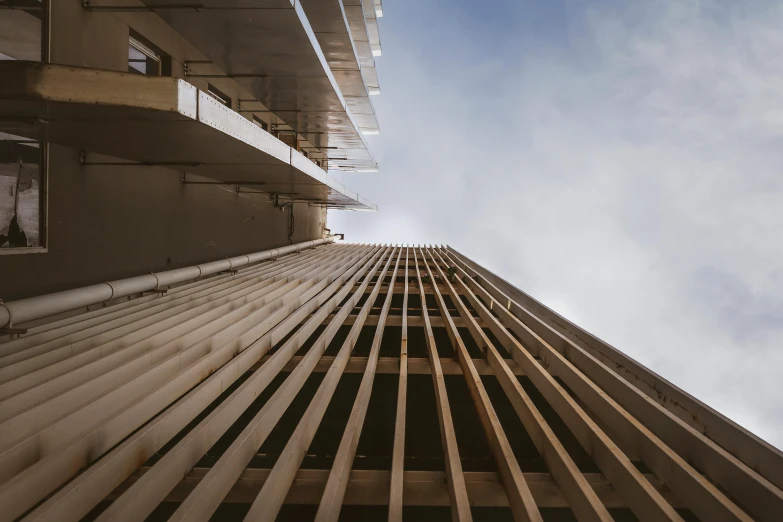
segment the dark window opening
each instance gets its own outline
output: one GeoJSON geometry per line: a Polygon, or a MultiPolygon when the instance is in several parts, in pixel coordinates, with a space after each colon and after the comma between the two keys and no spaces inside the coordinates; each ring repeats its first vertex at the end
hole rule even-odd
{"type": "Polygon", "coordinates": [[[43,18],[44,12],[41,1],[36,0],[1,0],[0,6],[0,60],[10,60],[41,61],[42,57],[43,27],[43,18]]]}
{"type": "Polygon", "coordinates": [[[445,327],[433,327],[432,330],[438,355],[442,358],[448,358],[456,356],[451,340],[445,327]]]}
{"type": "MultiPolygon", "coordinates": [[[[17,135],[5,134],[0,137],[0,249],[9,250],[42,247],[46,246],[45,233],[46,153],[44,143],[17,135]]],[[[18,253],[24,250],[13,250],[18,253]]]]}
{"type": "Polygon", "coordinates": [[[281,131],[277,133],[277,138],[284,143],[289,146],[295,149],[298,149],[298,141],[296,133],[289,131],[281,131]]]}
{"type": "Polygon", "coordinates": [[[444,375],[444,381],[446,386],[452,417],[459,455],[464,472],[489,472],[498,471],[479,416],[463,375],[444,375]]]}
{"type": "Polygon", "coordinates": [[[129,39],[128,62],[128,72],[147,75],[158,76],[162,74],[162,55],[137,37],[131,36],[129,39]]]}
{"type": "Polygon", "coordinates": [[[374,302],[371,310],[369,315],[379,316],[385,303],[386,295],[382,293],[379,293],[376,298],[374,302]]]}
{"type": "Polygon", "coordinates": [[[421,317],[421,299],[419,294],[415,294],[409,293],[408,304],[408,313],[409,317],[421,317]]]}
{"type": "Polygon", "coordinates": [[[231,108],[231,98],[211,84],[208,85],[207,93],[217,100],[219,102],[227,107],[231,108]]]}
{"type": "Polygon", "coordinates": [[[259,126],[263,130],[268,132],[269,131],[269,127],[267,123],[263,120],[257,116],[253,115],[253,122],[259,126]]]}
{"type": "Polygon", "coordinates": [[[298,350],[294,356],[303,356],[307,354],[310,349],[315,343],[327,327],[324,325],[318,325],[315,329],[311,335],[307,339],[298,350]]]}
{"type": "Polygon", "coordinates": [[[502,357],[507,359],[512,357],[500,341],[489,328],[484,328],[483,331],[489,340],[496,349],[500,355],[502,357]]]}
{"type": "Polygon", "coordinates": [[[381,342],[379,357],[399,357],[401,352],[402,334],[402,330],[401,326],[385,326],[384,333],[381,342]]]}
{"type": "Polygon", "coordinates": [[[355,315],[360,313],[361,310],[366,303],[370,295],[369,293],[364,293],[360,298],[356,304],[354,306],[351,313],[355,315]]]}
{"type": "Polygon", "coordinates": [[[359,335],[358,335],[353,349],[351,355],[355,357],[368,357],[371,350],[377,328],[375,325],[366,326],[366,325],[361,328],[359,335]]]}
{"type": "Polygon", "coordinates": [[[432,314],[438,312],[440,308],[439,309],[438,303],[434,294],[425,294],[425,300],[428,311],[428,313],[432,314]]]}
{"type": "Polygon", "coordinates": [[[595,464],[591,457],[581,445],[569,428],[539,390],[534,386],[528,377],[524,376],[517,376],[518,380],[532,401],[572,459],[580,470],[584,473],[597,473],[601,471],[595,464]]]}
{"type": "Polygon", "coordinates": [[[483,359],[484,355],[483,351],[482,351],[468,328],[464,327],[459,327],[458,331],[469,354],[471,358],[478,359],[483,359]]]}
{"type": "Polygon", "coordinates": [[[272,355],[281,347],[301,328],[302,324],[300,323],[296,327],[277,343],[273,346],[271,348],[267,353],[267,355],[272,355]]]}
{"type": "Polygon", "coordinates": [[[441,440],[438,413],[432,379],[430,375],[418,375],[409,375],[408,380],[406,411],[405,459],[404,467],[406,471],[445,471],[445,465],[441,440]]]}
{"type": "Polygon", "coordinates": [[[408,358],[424,358],[428,357],[428,353],[426,345],[426,339],[423,327],[414,327],[408,326],[408,358]]]}
{"type": "Polygon", "coordinates": [[[522,471],[526,473],[533,472],[547,472],[548,468],[541,457],[534,443],[496,377],[492,376],[482,376],[481,379],[495,412],[513,452],[522,471]]]}
{"type": "Polygon", "coordinates": [[[352,327],[351,325],[344,325],[344,324],[340,326],[324,352],[323,356],[336,356],[349,334],[352,327]]]}
{"type": "Polygon", "coordinates": [[[324,373],[316,372],[309,376],[289,406],[269,434],[248,465],[249,468],[273,468],[279,457],[302,418],[306,410],[319,387],[325,375],[324,373]]]}
{"type": "MultiPolygon", "coordinates": [[[[266,404],[285,380],[289,374],[285,372],[281,372],[272,380],[252,403],[213,445],[199,461],[197,467],[213,467],[241,433],[250,423],[266,404]]],[[[221,396],[228,397],[245,379],[250,377],[251,372],[247,372],[244,379],[240,379],[225,392],[221,396]]],[[[209,414],[206,411],[196,418],[199,422],[209,414]]]]}
{"type": "Polygon", "coordinates": [[[331,469],[333,462],[341,441],[363,375],[356,373],[344,373],[340,378],[306,453],[301,465],[301,469],[331,469]]]}
{"type": "Polygon", "coordinates": [[[395,374],[379,374],[375,377],[366,415],[352,468],[357,469],[390,469],[393,450],[399,376],[395,374]]]}

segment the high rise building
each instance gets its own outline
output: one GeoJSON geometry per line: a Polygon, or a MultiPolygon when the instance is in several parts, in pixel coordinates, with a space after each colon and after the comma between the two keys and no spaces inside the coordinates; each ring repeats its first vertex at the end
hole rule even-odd
{"type": "Polygon", "coordinates": [[[377,20],[383,13],[379,0],[0,0],[0,298],[0,448],[0,520],[258,520],[783,521],[783,453],[450,247],[349,244],[326,228],[326,208],[375,210],[374,205],[334,180],[327,170],[377,170],[363,136],[379,132],[371,96],[381,93],[374,58],[382,55],[377,20]]]}
{"type": "Polygon", "coordinates": [[[0,345],[2,424],[0,518],[8,520],[27,513],[25,520],[279,520],[441,520],[778,520],[783,499],[781,453],[655,374],[573,324],[451,248],[337,244],[330,238],[185,269],[173,270],[5,304],[0,310],[0,324],[28,324],[16,339],[0,345]]]}

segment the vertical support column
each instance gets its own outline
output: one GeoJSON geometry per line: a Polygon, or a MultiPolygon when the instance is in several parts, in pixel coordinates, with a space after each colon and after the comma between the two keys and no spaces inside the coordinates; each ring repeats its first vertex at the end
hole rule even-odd
{"type": "Polygon", "coordinates": [[[266,439],[307,380],[325,350],[347,317],[363,294],[373,274],[381,263],[383,258],[379,251],[353,276],[330,301],[309,318],[296,332],[256,373],[266,372],[276,374],[281,371],[284,365],[338,305],[352,290],[353,293],[331,320],[326,329],[322,331],[305,356],[282,384],[253,418],[192,492],[168,520],[172,521],[205,521],[210,519],[222,500],[236,482],[247,465],[266,439]],[[357,289],[353,289],[360,277],[365,277],[357,289]],[[368,268],[374,262],[374,268],[368,268]]]}
{"type": "MultiPolygon", "coordinates": [[[[604,344],[563,318],[559,323],[556,314],[531,298],[483,269],[478,270],[461,256],[453,256],[482,286],[484,291],[498,299],[509,303],[510,327],[534,355],[540,356],[548,370],[557,372],[574,392],[582,398],[605,424],[615,427],[618,444],[627,452],[634,451],[656,475],[674,490],[678,487],[686,488],[677,493],[702,520],[719,520],[717,512],[731,520],[745,517],[733,502],[737,502],[757,519],[777,522],[783,510],[783,491],[736,456],[696,429],[681,417],[668,410],[656,397],[673,391],[672,386],[614,349],[604,344]],[[635,368],[639,377],[629,380],[614,369],[620,367],[635,368]],[[559,370],[558,365],[563,365],[578,378],[576,383],[570,383],[559,370]],[[659,383],[659,387],[650,388],[643,379],[645,375],[659,383]],[[595,407],[588,402],[588,394],[601,402],[595,407]],[[648,389],[644,392],[634,382],[648,389]],[[492,277],[503,289],[493,283],[492,277]]],[[[768,455],[764,467],[774,475],[780,475],[773,455],[768,455]]],[[[750,444],[742,446],[748,451],[760,451],[760,446],[750,444]]]]}
{"type": "Polygon", "coordinates": [[[409,279],[409,248],[405,247],[404,288],[402,314],[401,346],[396,416],[395,423],[391,475],[389,510],[389,522],[402,522],[403,488],[406,417],[407,385],[408,373],[407,351],[408,335],[407,329],[408,313],[409,279]]]}
{"type": "MultiPolygon", "coordinates": [[[[321,422],[338,384],[366,319],[379,292],[393,256],[393,249],[382,270],[378,272],[379,266],[389,252],[389,248],[384,248],[384,252],[375,267],[366,277],[361,290],[361,295],[373,276],[377,273],[378,278],[341,348],[298,424],[257,496],[244,520],[273,522],[276,518],[287,494],[294,481],[296,474],[321,422]]],[[[350,312],[353,307],[346,305],[342,311],[350,312]]]]}
{"type": "Polygon", "coordinates": [[[42,7],[41,32],[41,52],[40,61],[45,64],[51,62],[51,48],[50,44],[51,38],[51,6],[52,0],[42,0],[42,7]]]}
{"type": "MultiPolygon", "coordinates": [[[[370,400],[385,326],[392,300],[396,278],[401,258],[401,247],[397,252],[397,257],[389,286],[379,318],[365,371],[351,412],[324,490],[315,519],[316,522],[336,522],[339,516],[349,477],[370,400]]],[[[374,291],[365,306],[369,309],[373,304],[377,291],[374,291]]],[[[382,285],[386,271],[385,269],[378,282],[376,289],[382,285]]],[[[392,251],[389,263],[394,254],[392,251]]]]}
{"type": "MultiPolygon", "coordinates": [[[[556,369],[556,373],[579,397],[592,411],[600,414],[610,409],[613,413],[612,422],[606,422],[620,432],[628,432],[644,428],[583,376],[564,361],[562,365],[553,366],[563,358],[547,344],[530,331],[504,307],[496,307],[500,320],[491,314],[476,297],[474,290],[487,302],[492,302],[493,297],[463,270],[458,267],[459,273],[464,275],[460,283],[471,303],[490,328],[537,388],[556,411],[618,492],[623,495],[638,518],[645,521],[671,520],[679,522],[683,520],[677,512],[649,482],[615,443],[590,417],[566,390],[543,368],[556,369]],[[550,353],[541,352],[543,365],[526,348],[537,342],[550,353]],[[515,333],[525,345],[510,334],[509,330],[515,333]]],[[[711,511],[714,516],[704,517],[703,520],[744,520],[736,517],[736,513],[724,518],[729,513],[721,507],[721,511],[711,511]]],[[[687,495],[680,497],[687,503],[692,503],[698,492],[692,491],[693,497],[687,495]]],[[[667,485],[677,492],[677,482],[666,481],[667,485]]],[[[722,504],[716,503],[707,505],[711,510],[716,510],[722,504]]],[[[673,471],[683,468],[679,465],[668,466],[673,471]]],[[[569,488],[562,486],[567,493],[569,488]]]]}
{"type": "MultiPolygon", "coordinates": [[[[452,516],[453,521],[471,521],[472,517],[459,455],[455,432],[447,395],[444,378],[427,308],[425,293],[418,264],[418,259],[414,248],[414,259],[421,298],[421,306],[422,316],[425,326],[425,337],[431,368],[443,448],[447,480],[451,504],[452,516]]],[[[430,284],[435,285],[434,281],[430,280],[430,284]]]]}
{"type": "MultiPolygon", "coordinates": [[[[448,289],[458,313],[464,320],[475,342],[481,349],[486,359],[555,480],[562,490],[579,521],[612,522],[612,518],[553,432],[495,347],[480,327],[439,265],[433,254],[429,252],[435,267],[448,289]]],[[[474,365],[447,310],[442,298],[438,292],[444,317],[459,348],[458,353],[460,364],[491,445],[515,518],[524,520],[526,504],[532,498],[506,438],[493,410],[474,365]]],[[[463,285],[462,281],[455,277],[453,283],[463,285]]],[[[443,261],[439,253],[438,258],[443,261]]]]}
{"type": "Polygon", "coordinates": [[[266,353],[273,346],[282,340],[297,325],[325,303],[329,302],[325,315],[338,304],[359,276],[356,271],[364,270],[377,255],[360,251],[350,262],[326,269],[319,283],[274,312],[281,314],[274,328],[261,336],[254,330],[265,329],[269,320],[259,323],[234,341],[203,358],[204,364],[191,365],[164,386],[61,452],[39,461],[21,474],[19,479],[5,482],[0,489],[0,504],[7,513],[16,510],[19,515],[27,508],[22,502],[37,501],[47,493],[43,488],[56,488],[65,473],[81,473],[39,506],[31,516],[37,520],[79,520],[96,504],[140,464],[178,432],[266,353]],[[138,427],[138,419],[152,414],[150,398],[159,399],[180,397],[160,415],[139,429],[85,471],[80,469],[91,455],[100,455],[112,447],[123,434],[138,427]],[[194,388],[189,379],[216,368],[220,368],[194,388]],[[232,359],[237,342],[247,347],[232,359]],[[187,393],[182,397],[182,386],[187,393]]]}
{"type": "MultiPolygon", "coordinates": [[[[449,338],[452,342],[469,391],[494,457],[515,520],[522,522],[542,522],[542,518],[497,416],[482,383],[479,375],[455,324],[437,284],[437,280],[430,267],[427,254],[435,261],[431,253],[427,249],[421,251],[428,275],[433,283],[433,288],[449,338]]],[[[456,306],[464,305],[440,268],[435,264],[440,279],[448,286],[456,306]]],[[[491,348],[487,342],[483,346],[485,352],[491,348]]]]}
{"type": "MultiPolygon", "coordinates": [[[[100,515],[99,521],[128,520],[145,520],[165,496],[230,427],[277,375],[284,365],[305,342],[320,323],[320,319],[328,315],[339,301],[339,292],[319,308],[270,359],[227,398],[161,458],[159,462],[100,515]]],[[[308,313],[302,313],[290,323],[292,328],[306,317],[308,313]]],[[[352,286],[352,278],[338,291],[344,293],[352,286]]]]}

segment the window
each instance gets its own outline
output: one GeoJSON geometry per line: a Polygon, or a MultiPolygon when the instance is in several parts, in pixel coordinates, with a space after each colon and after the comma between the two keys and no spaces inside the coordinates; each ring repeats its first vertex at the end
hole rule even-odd
{"type": "Polygon", "coordinates": [[[290,131],[282,131],[278,133],[277,138],[284,143],[289,146],[293,148],[298,150],[298,143],[297,136],[294,132],[290,131]]]}
{"type": "Polygon", "coordinates": [[[134,73],[149,75],[160,76],[162,72],[162,59],[160,54],[134,37],[129,37],[129,44],[128,71],[134,73]]]}
{"type": "Polygon", "coordinates": [[[45,247],[45,212],[46,208],[45,197],[45,147],[38,141],[15,135],[0,133],[0,253],[20,253],[45,247]]]}
{"type": "Polygon", "coordinates": [[[211,84],[208,84],[207,94],[209,94],[218,101],[224,105],[230,108],[231,106],[231,98],[211,84]]]}
{"type": "Polygon", "coordinates": [[[44,12],[42,3],[35,0],[0,0],[0,60],[10,60],[41,61],[43,34],[43,18],[44,12]]]}
{"type": "MultiPolygon", "coordinates": [[[[5,132],[0,132],[0,255],[9,254],[43,252],[46,246],[46,167],[47,145],[34,138],[39,134],[32,126],[19,124],[9,120],[4,123],[5,132]],[[28,136],[12,134],[14,128],[28,136]]],[[[0,60],[41,61],[44,41],[44,3],[37,0],[0,0],[0,60]]]]}
{"type": "Polygon", "coordinates": [[[255,123],[265,131],[269,132],[269,128],[267,123],[260,118],[254,115],[253,116],[253,122],[255,123]]]}

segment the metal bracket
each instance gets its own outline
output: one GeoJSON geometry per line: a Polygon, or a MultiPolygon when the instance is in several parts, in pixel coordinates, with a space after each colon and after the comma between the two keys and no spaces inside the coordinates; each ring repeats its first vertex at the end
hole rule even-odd
{"type": "Polygon", "coordinates": [[[163,4],[151,6],[111,5],[96,5],[90,0],[83,0],[83,8],[95,11],[120,12],[152,12],[162,10],[192,10],[200,12],[207,11],[230,11],[253,10],[287,10],[292,9],[289,7],[268,7],[246,6],[207,6],[202,3],[186,4],[163,4]]]}
{"type": "Polygon", "coordinates": [[[0,335],[19,335],[26,334],[28,330],[26,328],[4,327],[0,329],[0,335]]]}
{"type": "Polygon", "coordinates": [[[83,8],[93,11],[118,12],[153,12],[157,10],[187,10],[204,11],[208,8],[203,4],[164,4],[153,6],[135,6],[127,5],[123,6],[117,5],[108,5],[104,6],[96,5],[90,0],[82,0],[83,8]]]}
{"type": "Polygon", "coordinates": [[[186,68],[184,76],[188,78],[226,78],[230,79],[239,78],[268,78],[268,75],[264,74],[233,74],[229,75],[223,74],[195,74],[189,73],[186,68]]]}
{"type": "Polygon", "coordinates": [[[251,191],[241,190],[241,187],[238,183],[235,187],[235,190],[237,194],[254,194],[265,195],[269,196],[269,192],[259,191],[251,191]]]}
{"type": "Polygon", "coordinates": [[[79,150],[79,161],[82,166],[111,166],[134,167],[153,167],[157,166],[164,167],[199,167],[204,164],[199,163],[177,162],[92,162],[87,160],[87,152],[83,150],[79,150]]]}
{"type": "Polygon", "coordinates": [[[209,181],[189,181],[187,178],[187,173],[183,172],[182,174],[181,181],[183,184],[204,185],[234,185],[238,188],[240,184],[243,185],[265,185],[267,182],[253,181],[221,181],[217,180],[209,181]]]}

